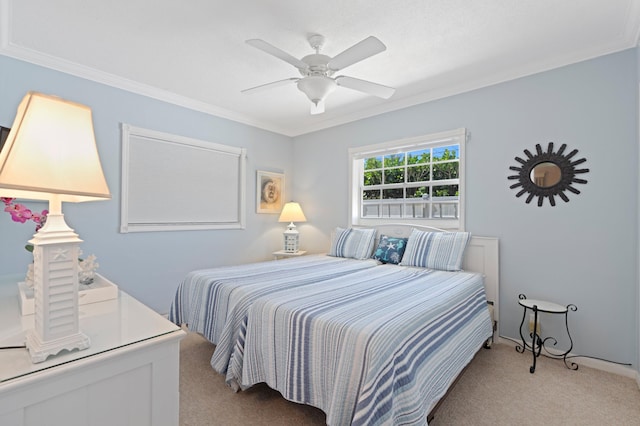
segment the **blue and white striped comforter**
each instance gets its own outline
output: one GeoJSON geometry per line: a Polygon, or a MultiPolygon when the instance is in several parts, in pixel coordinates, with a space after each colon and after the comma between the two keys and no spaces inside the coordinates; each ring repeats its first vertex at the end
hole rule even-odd
{"type": "Polygon", "coordinates": [[[246,317],[246,312],[251,303],[257,298],[282,292],[297,292],[299,288],[316,285],[321,281],[338,277],[377,266],[378,262],[372,259],[360,260],[319,255],[311,255],[296,258],[198,270],[188,273],[178,287],[169,314],[169,319],[177,325],[188,324],[189,330],[201,334],[217,346],[211,360],[213,368],[224,375],[241,326],[246,317]]]}
{"type": "Polygon", "coordinates": [[[249,308],[227,372],[227,383],[244,388],[262,382],[279,391],[286,399],[318,407],[327,413],[327,425],[426,425],[428,414],[481,346],[491,336],[492,330],[481,274],[447,272],[387,265],[382,265],[292,292],[283,292],[255,299],[249,308]]]}

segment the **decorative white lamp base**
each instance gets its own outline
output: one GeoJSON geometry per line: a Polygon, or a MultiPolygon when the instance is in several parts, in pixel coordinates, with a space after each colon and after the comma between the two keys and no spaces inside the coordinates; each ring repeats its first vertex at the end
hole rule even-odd
{"type": "Polygon", "coordinates": [[[56,213],[54,208],[54,213],[49,213],[45,226],[30,241],[34,246],[34,330],[27,335],[26,344],[33,363],[44,362],[46,358],[63,350],[85,349],[90,346],[90,339],[79,330],[78,287],[78,256],[80,239],[65,222],[62,213],[56,213]]]}
{"type": "Polygon", "coordinates": [[[49,356],[57,355],[61,350],[68,350],[70,351],[75,349],[82,350],[90,347],[90,338],[81,332],[58,339],[49,341],[42,341],[34,330],[26,334],[26,345],[29,351],[32,363],[44,362],[49,356]]]}
{"type": "Polygon", "coordinates": [[[294,253],[298,252],[299,240],[299,233],[292,221],[288,226],[287,230],[284,233],[284,251],[288,253],[294,253]]]}

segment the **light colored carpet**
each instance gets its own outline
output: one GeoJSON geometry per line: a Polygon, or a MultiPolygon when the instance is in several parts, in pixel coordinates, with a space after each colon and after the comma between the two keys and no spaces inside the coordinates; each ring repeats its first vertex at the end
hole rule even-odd
{"type": "MultiPolygon", "coordinates": [[[[468,425],[619,425],[640,426],[640,391],[634,380],[582,366],[576,371],[566,369],[561,361],[539,357],[536,373],[530,375],[531,353],[519,354],[509,345],[494,345],[492,349],[480,351],[439,408],[429,426],[468,425]]],[[[180,393],[180,426],[256,425],[325,425],[325,414],[316,408],[286,401],[276,392],[264,385],[255,386],[247,391],[234,393],[225,385],[223,377],[211,369],[209,362],[215,346],[197,334],[189,333],[181,342],[180,393]]]]}

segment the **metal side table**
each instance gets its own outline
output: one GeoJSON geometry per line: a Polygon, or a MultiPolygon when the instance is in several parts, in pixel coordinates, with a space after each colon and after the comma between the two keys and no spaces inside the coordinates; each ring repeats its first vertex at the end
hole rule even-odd
{"type": "Polygon", "coordinates": [[[566,367],[573,370],[578,370],[578,364],[566,360],[567,356],[573,347],[573,342],[569,331],[568,322],[568,310],[577,311],[577,306],[570,304],[565,306],[555,303],[541,300],[527,299],[524,294],[520,294],[518,303],[524,308],[522,320],[520,327],[520,335],[522,339],[522,345],[517,345],[516,350],[521,353],[528,349],[532,350],[533,358],[533,363],[530,369],[530,374],[535,372],[537,356],[539,357],[543,348],[545,349],[546,356],[557,359],[562,359],[566,367]],[[553,345],[557,345],[557,340],[553,337],[547,337],[543,339],[538,333],[538,312],[543,312],[553,314],[564,314],[565,318],[565,324],[570,343],[570,346],[567,351],[561,354],[554,354],[549,351],[546,346],[547,341],[551,341],[553,345]],[[531,344],[527,343],[523,335],[522,330],[527,314],[528,309],[532,310],[534,314],[534,318],[533,329],[530,334],[531,340],[531,344]]]}

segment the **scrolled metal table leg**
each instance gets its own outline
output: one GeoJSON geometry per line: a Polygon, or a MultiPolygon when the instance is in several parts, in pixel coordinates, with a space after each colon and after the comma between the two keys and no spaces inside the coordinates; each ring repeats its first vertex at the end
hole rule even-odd
{"type": "Polygon", "coordinates": [[[540,354],[540,352],[542,347],[542,343],[540,338],[537,333],[538,310],[537,305],[533,305],[534,317],[534,321],[532,335],[532,345],[533,363],[529,370],[532,375],[535,371],[537,358],[540,354]],[[536,342],[538,345],[538,349],[536,354],[536,342]]]}
{"type": "Polygon", "coordinates": [[[573,341],[569,331],[568,322],[568,312],[569,310],[573,311],[577,311],[577,306],[570,303],[567,307],[567,311],[565,314],[565,323],[567,332],[570,342],[570,346],[568,350],[564,353],[562,357],[564,363],[566,367],[573,370],[577,370],[579,366],[576,363],[569,361],[570,365],[567,362],[567,356],[573,348],[573,341]]]}
{"type": "MultiPolygon", "coordinates": [[[[524,324],[525,321],[527,308],[525,306],[523,310],[523,315],[519,330],[520,336],[522,340],[522,345],[516,345],[516,351],[520,353],[524,353],[527,344],[526,343],[525,338],[522,332],[522,328],[524,324]]],[[[526,297],[524,294],[520,294],[518,299],[526,299],[526,297]]]]}

